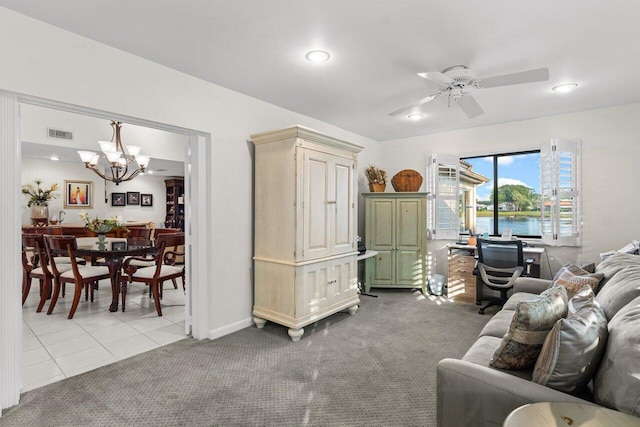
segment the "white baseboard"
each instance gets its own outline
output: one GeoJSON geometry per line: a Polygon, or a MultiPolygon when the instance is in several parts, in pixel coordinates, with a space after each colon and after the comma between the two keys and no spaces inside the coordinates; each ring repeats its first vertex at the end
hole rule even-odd
{"type": "Polygon", "coordinates": [[[253,325],[252,317],[247,318],[222,327],[217,329],[209,330],[207,335],[208,339],[213,340],[240,330],[253,325]]]}

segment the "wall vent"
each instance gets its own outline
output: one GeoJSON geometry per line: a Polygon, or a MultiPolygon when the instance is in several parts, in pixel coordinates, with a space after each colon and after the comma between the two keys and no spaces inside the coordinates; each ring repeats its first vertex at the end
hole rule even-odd
{"type": "Polygon", "coordinates": [[[63,139],[67,140],[71,140],[73,139],[72,132],[48,128],[48,137],[51,138],[63,139]]]}

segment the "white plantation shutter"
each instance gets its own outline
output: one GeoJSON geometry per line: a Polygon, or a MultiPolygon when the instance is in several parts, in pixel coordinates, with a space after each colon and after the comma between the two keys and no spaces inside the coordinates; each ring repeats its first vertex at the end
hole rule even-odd
{"type": "Polygon", "coordinates": [[[552,139],[549,144],[541,147],[541,232],[543,243],[555,246],[581,246],[581,226],[580,173],[580,156],[581,142],[577,140],[552,139]]]}
{"type": "Polygon", "coordinates": [[[427,220],[430,239],[443,239],[454,240],[459,238],[459,157],[451,155],[433,154],[429,159],[427,170],[427,187],[428,197],[427,220]]]}

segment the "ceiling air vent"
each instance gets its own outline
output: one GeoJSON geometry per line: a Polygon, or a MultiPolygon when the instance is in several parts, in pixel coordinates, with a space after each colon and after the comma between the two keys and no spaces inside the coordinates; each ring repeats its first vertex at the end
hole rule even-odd
{"type": "Polygon", "coordinates": [[[73,139],[72,134],[72,132],[48,128],[48,134],[49,138],[55,138],[60,139],[71,140],[73,139]]]}

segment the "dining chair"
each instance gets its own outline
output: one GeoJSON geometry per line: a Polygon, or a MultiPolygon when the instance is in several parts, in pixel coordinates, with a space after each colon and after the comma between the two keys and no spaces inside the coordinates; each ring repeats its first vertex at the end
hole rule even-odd
{"type": "MultiPolygon", "coordinates": [[[[44,305],[51,294],[54,275],[50,268],[45,246],[44,234],[36,234],[26,233],[22,235],[22,260],[23,270],[22,293],[22,305],[24,305],[30,290],[32,279],[38,279],[40,286],[40,301],[36,311],[41,312],[44,305]]],[[[71,265],[61,265],[60,270],[65,271],[71,269],[71,265]]]]}
{"type": "Polygon", "coordinates": [[[89,299],[89,294],[93,303],[94,297],[94,290],[95,286],[99,280],[110,278],[109,269],[105,266],[85,266],[78,264],[75,252],[78,249],[76,237],[71,235],[45,235],[45,244],[49,258],[51,261],[51,267],[54,274],[54,289],[50,305],[47,314],[51,314],[54,308],[60,293],[61,285],[68,283],[74,283],[74,295],[72,305],[69,313],[68,318],[72,319],[77,308],[83,289],[85,292],[85,301],[89,299]],[[58,264],[56,260],[56,255],[68,256],[70,260],[71,269],[65,271],[61,271],[63,264],[58,264]]]}
{"type": "Polygon", "coordinates": [[[167,280],[174,280],[179,277],[182,277],[183,290],[186,290],[185,277],[185,267],[175,265],[175,260],[177,256],[184,256],[184,252],[178,252],[174,250],[168,250],[168,248],[176,248],[185,244],[185,238],[184,233],[175,233],[173,234],[159,234],[155,240],[155,244],[158,249],[154,259],[154,265],[147,267],[138,267],[132,264],[136,260],[145,260],[145,258],[136,257],[132,257],[126,260],[123,265],[123,273],[120,278],[121,284],[122,307],[124,312],[127,289],[127,284],[131,282],[137,282],[144,283],[150,286],[158,316],[162,316],[160,301],[162,297],[162,283],[167,280]]]}

